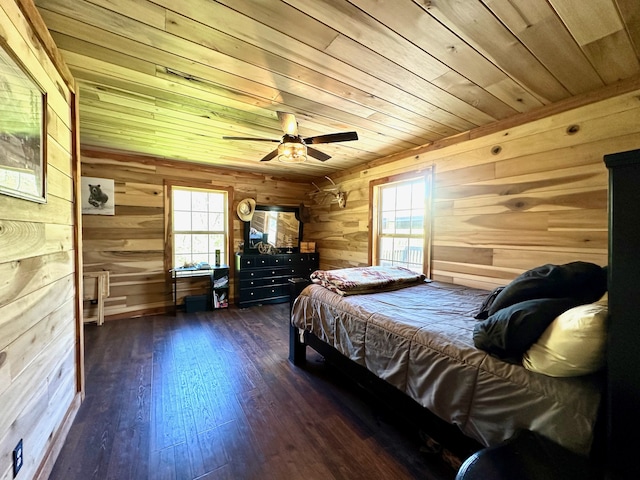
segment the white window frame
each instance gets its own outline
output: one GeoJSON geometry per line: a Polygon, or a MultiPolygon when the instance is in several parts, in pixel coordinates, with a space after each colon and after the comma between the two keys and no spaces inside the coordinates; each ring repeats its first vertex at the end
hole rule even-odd
{"type": "Polygon", "coordinates": [[[416,270],[420,270],[419,264],[407,265],[408,261],[395,258],[387,259],[381,259],[382,249],[381,244],[383,238],[414,239],[422,239],[422,259],[421,272],[430,277],[431,271],[431,248],[432,216],[431,212],[432,194],[432,168],[417,172],[411,172],[376,180],[370,182],[370,215],[371,233],[370,237],[371,255],[369,260],[371,265],[392,264],[409,267],[416,270]],[[382,200],[382,190],[391,187],[396,187],[416,182],[417,181],[424,181],[424,202],[421,206],[411,205],[414,209],[420,207],[424,213],[422,235],[409,233],[397,234],[382,233],[382,208],[380,204],[382,200]]]}
{"type": "MultiPolygon", "coordinates": [[[[223,236],[220,259],[220,265],[229,265],[230,245],[230,235],[231,229],[229,218],[229,204],[231,196],[230,192],[228,188],[221,188],[210,185],[202,186],[197,186],[182,184],[168,184],[166,199],[171,207],[167,209],[168,238],[168,243],[169,251],[166,256],[165,260],[169,269],[184,266],[182,265],[176,265],[176,251],[175,240],[177,234],[210,235],[210,234],[223,236]],[[223,228],[219,230],[208,229],[198,230],[191,229],[181,230],[176,230],[174,223],[174,217],[176,209],[174,203],[174,192],[180,190],[194,192],[199,192],[221,194],[224,196],[223,212],[216,212],[224,214],[222,222],[223,228]]],[[[215,247],[208,247],[212,250],[207,252],[206,258],[195,258],[194,261],[202,261],[208,263],[211,267],[215,266],[215,247]]]]}

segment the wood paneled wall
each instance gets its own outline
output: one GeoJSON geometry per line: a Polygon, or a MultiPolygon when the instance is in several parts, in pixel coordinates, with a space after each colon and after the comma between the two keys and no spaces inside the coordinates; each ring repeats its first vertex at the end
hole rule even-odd
{"type": "Polygon", "coordinates": [[[0,195],[0,325],[0,479],[12,479],[12,452],[21,438],[24,446],[24,465],[17,478],[36,478],[37,474],[48,476],[41,468],[61,440],[78,406],[76,344],[79,340],[75,299],[76,295],[72,147],[72,92],[48,56],[41,42],[31,26],[40,20],[38,15],[27,18],[14,1],[3,1],[0,10],[0,37],[46,92],[48,101],[46,146],[47,152],[47,204],[41,204],[0,195]]]}
{"type": "MultiPolygon", "coordinates": [[[[172,285],[164,266],[165,247],[164,225],[165,211],[163,188],[166,181],[179,182],[186,185],[192,182],[199,185],[206,183],[213,186],[233,188],[229,214],[233,220],[233,236],[230,263],[234,262],[233,254],[243,240],[243,224],[236,215],[237,202],[250,196],[260,205],[296,206],[305,199],[306,193],[313,187],[308,183],[296,183],[260,174],[238,173],[195,164],[183,163],[145,157],[137,157],[86,150],[82,155],[82,175],[115,180],[115,216],[83,215],[83,257],[85,271],[110,270],[110,296],[105,303],[105,318],[122,318],[165,310],[173,306],[172,285]]],[[[190,293],[188,286],[181,283],[179,303],[184,295],[190,293]]],[[[192,293],[203,293],[195,281],[192,293]]],[[[234,291],[232,277],[231,296],[234,291]]]]}
{"type": "Polygon", "coordinates": [[[545,263],[563,263],[576,260],[590,261],[602,265],[607,263],[607,200],[608,174],[603,162],[604,154],[640,148],[640,92],[634,91],[507,129],[447,146],[437,145],[416,150],[390,161],[382,160],[362,169],[346,172],[333,178],[348,195],[346,209],[339,209],[336,203],[312,203],[312,222],[305,226],[305,237],[317,242],[322,269],[367,265],[369,248],[369,181],[434,165],[432,278],[489,289],[505,283],[526,269],[545,263]]]}

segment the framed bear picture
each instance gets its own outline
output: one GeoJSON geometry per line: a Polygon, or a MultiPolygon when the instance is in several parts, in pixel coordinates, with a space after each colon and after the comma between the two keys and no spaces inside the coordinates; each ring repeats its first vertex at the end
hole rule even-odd
{"type": "Polygon", "coordinates": [[[107,215],[115,215],[115,193],[114,180],[102,178],[81,176],[81,180],[82,214],[107,215]]]}

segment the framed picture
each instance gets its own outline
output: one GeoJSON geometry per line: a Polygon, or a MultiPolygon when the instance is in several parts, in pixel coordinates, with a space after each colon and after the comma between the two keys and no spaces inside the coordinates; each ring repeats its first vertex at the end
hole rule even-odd
{"type": "Polygon", "coordinates": [[[107,215],[115,215],[115,193],[114,180],[102,178],[81,176],[81,183],[82,214],[107,215]]]}
{"type": "Polygon", "coordinates": [[[0,193],[40,203],[46,203],[46,95],[43,90],[16,59],[5,44],[0,41],[0,103],[2,112],[0,116],[0,193]]]}

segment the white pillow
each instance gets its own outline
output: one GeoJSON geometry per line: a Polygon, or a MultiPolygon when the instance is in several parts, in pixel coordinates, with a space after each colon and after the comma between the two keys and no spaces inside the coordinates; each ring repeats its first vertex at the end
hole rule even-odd
{"type": "Polygon", "coordinates": [[[597,302],[592,304],[581,305],[564,312],[553,321],[537,341],[523,356],[523,364],[528,370],[554,377],[564,377],[584,375],[600,370],[605,364],[607,320],[608,315],[607,294],[597,302]]]}

